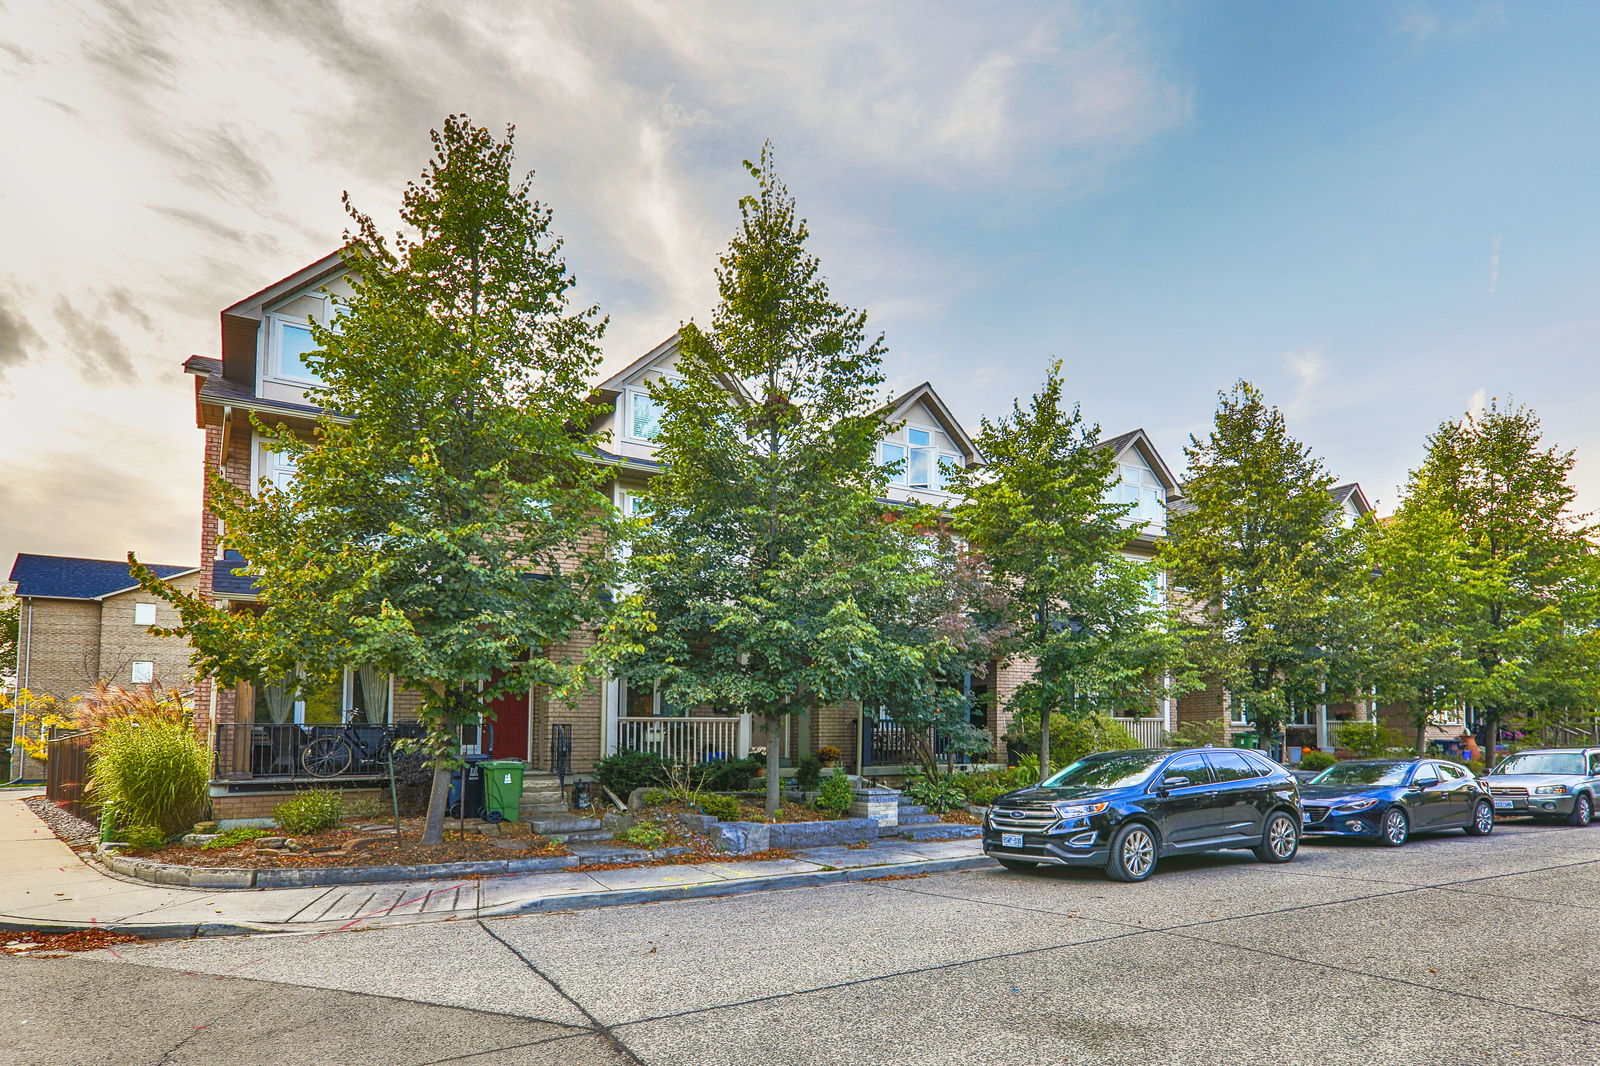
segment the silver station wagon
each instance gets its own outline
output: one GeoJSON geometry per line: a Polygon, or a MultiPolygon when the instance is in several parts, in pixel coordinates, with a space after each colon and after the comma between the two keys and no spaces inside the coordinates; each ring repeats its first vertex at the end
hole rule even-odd
{"type": "Polygon", "coordinates": [[[1595,818],[1596,797],[1600,795],[1600,746],[1594,747],[1533,750],[1516,753],[1499,762],[1484,779],[1490,787],[1497,815],[1526,815],[1550,821],[1561,820],[1572,826],[1589,826],[1595,818]]]}

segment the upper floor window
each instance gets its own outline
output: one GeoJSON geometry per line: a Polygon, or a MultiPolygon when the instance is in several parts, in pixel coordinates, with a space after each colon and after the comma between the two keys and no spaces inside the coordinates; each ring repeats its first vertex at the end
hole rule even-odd
{"type": "Polygon", "coordinates": [[[154,663],[150,661],[137,661],[132,661],[130,675],[131,683],[138,684],[151,684],[154,680],[154,663]]]}
{"type": "Polygon", "coordinates": [[[156,624],[156,603],[135,603],[134,608],[134,624],[138,626],[152,626],[156,624]]]}
{"type": "Polygon", "coordinates": [[[1118,469],[1118,480],[1108,487],[1106,495],[1109,502],[1133,505],[1124,517],[1124,521],[1130,524],[1143,524],[1149,532],[1165,532],[1165,492],[1160,482],[1148,467],[1135,463],[1121,463],[1118,469]]]}
{"type": "Polygon", "coordinates": [[[318,386],[322,384],[321,377],[307,364],[307,356],[311,353],[320,350],[304,320],[268,314],[267,321],[266,377],[305,385],[318,386]]]}
{"type": "Polygon", "coordinates": [[[925,490],[948,491],[951,472],[962,465],[961,457],[956,453],[948,436],[938,430],[914,426],[907,426],[880,444],[880,464],[889,471],[891,485],[925,490]]]}
{"type": "Polygon", "coordinates": [[[660,432],[663,411],[662,404],[643,389],[630,389],[626,391],[627,403],[627,436],[633,439],[643,441],[653,441],[660,432]]]}

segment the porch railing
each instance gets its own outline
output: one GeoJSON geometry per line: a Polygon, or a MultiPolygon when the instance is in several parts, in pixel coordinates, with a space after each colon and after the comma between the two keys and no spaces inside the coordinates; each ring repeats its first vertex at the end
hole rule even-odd
{"type": "Polygon", "coordinates": [[[46,740],[47,757],[45,761],[46,798],[76,817],[91,821],[99,817],[95,807],[84,795],[90,768],[90,743],[91,731],[79,731],[57,734],[53,732],[46,740]]]}
{"type": "MultiPolygon", "coordinates": [[[[274,779],[290,780],[311,778],[302,764],[302,755],[306,747],[317,737],[342,735],[344,727],[329,725],[303,725],[292,723],[233,723],[217,723],[215,738],[213,780],[274,779]]],[[[360,726],[365,742],[375,748],[384,735],[420,736],[420,726],[404,725],[360,726]]],[[[336,776],[344,778],[387,776],[387,766],[368,760],[357,750],[347,772],[336,776]]]]}
{"type": "Polygon", "coordinates": [[[744,757],[750,750],[750,731],[747,717],[703,716],[699,717],[619,717],[616,721],[617,750],[649,752],[669,761],[697,764],[702,762],[744,757]]]}
{"type": "Polygon", "coordinates": [[[1163,736],[1166,729],[1163,719],[1159,717],[1127,718],[1119,717],[1112,719],[1135,737],[1140,747],[1155,748],[1163,745],[1163,736]]]}
{"type": "MultiPolygon", "coordinates": [[[[864,718],[862,722],[862,738],[861,749],[863,766],[881,766],[906,765],[919,761],[918,742],[928,737],[897,723],[864,718]]],[[[949,741],[944,734],[933,731],[931,739],[935,756],[942,763],[950,758],[949,741]]],[[[957,753],[954,758],[955,764],[968,764],[971,760],[969,755],[957,753]]]]}

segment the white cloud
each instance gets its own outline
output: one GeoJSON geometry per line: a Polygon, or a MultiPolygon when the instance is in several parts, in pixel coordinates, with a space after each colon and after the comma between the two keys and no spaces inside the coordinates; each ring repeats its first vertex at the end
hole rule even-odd
{"type": "Polygon", "coordinates": [[[1321,348],[1306,348],[1279,354],[1279,358],[1283,360],[1292,375],[1293,392],[1289,400],[1282,405],[1285,414],[1292,419],[1304,418],[1315,412],[1320,404],[1321,390],[1326,377],[1328,362],[1321,348]]]}
{"type": "Polygon", "coordinates": [[[1470,395],[1467,406],[1467,412],[1471,418],[1477,419],[1482,416],[1487,406],[1487,390],[1483,387],[1479,387],[1470,395]]]}

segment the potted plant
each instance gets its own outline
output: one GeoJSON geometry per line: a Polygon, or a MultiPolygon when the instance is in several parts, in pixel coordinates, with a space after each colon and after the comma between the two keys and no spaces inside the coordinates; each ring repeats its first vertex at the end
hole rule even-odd
{"type": "Polygon", "coordinates": [[[818,748],[817,755],[824,767],[831,767],[835,765],[842,756],[841,750],[834,746],[829,745],[818,748]]]}

